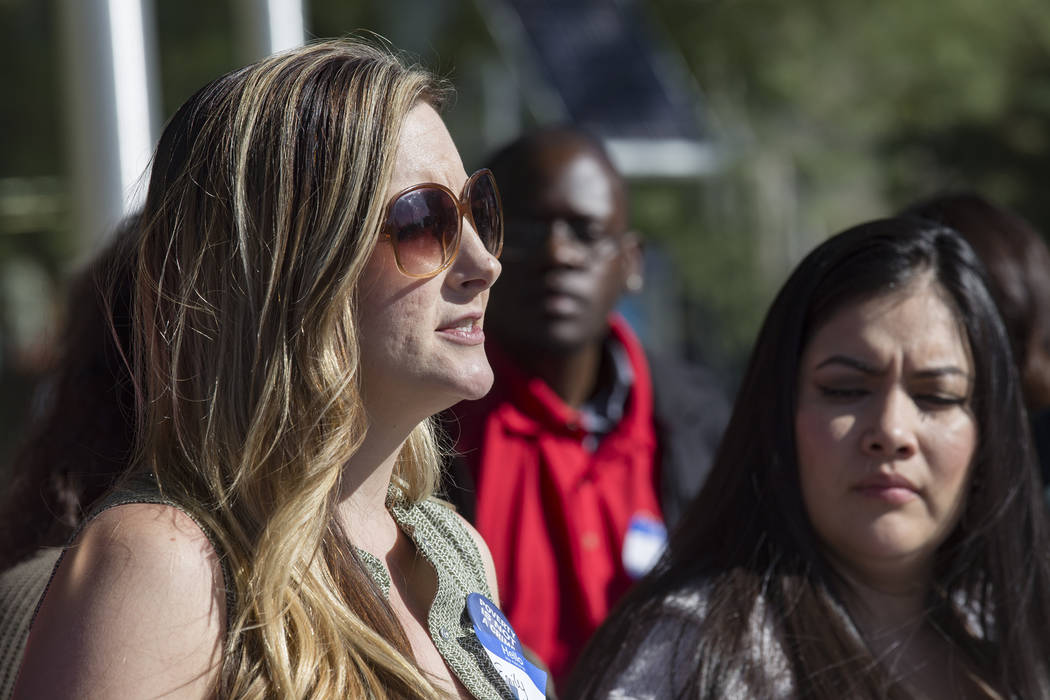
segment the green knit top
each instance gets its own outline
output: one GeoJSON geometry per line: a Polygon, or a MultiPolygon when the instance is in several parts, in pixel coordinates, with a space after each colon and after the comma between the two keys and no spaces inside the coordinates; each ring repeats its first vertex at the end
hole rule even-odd
{"type": "MultiPolygon", "coordinates": [[[[475,633],[466,608],[466,595],[476,592],[491,598],[482,558],[475,541],[452,510],[434,499],[410,504],[397,487],[391,484],[387,499],[387,506],[401,530],[412,540],[422,558],[433,566],[437,577],[437,591],[430,607],[427,619],[428,630],[436,647],[453,673],[472,695],[483,700],[505,700],[514,696],[485,653],[475,633]]],[[[102,500],[84,523],[109,508],[131,503],[153,503],[173,506],[184,512],[196,522],[220,555],[227,594],[227,618],[236,605],[230,572],[216,540],[205,526],[187,509],[161,494],[154,480],[148,476],[134,478],[102,500]]],[[[355,548],[357,554],[384,595],[389,596],[391,581],[389,572],[378,558],[359,548],[355,548]]],[[[38,593],[31,602],[34,610],[42,599],[47,581],[40,579],[38,593]]],[[[24,647],[24,635],[17,647],[24,647]]],[[[27,624],[23,634],[29,634],[27,624]]]]}

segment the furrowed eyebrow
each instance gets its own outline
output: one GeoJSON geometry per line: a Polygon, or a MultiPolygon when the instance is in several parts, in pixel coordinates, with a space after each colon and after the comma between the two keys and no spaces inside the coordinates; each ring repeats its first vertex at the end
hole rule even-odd
{"type": "MultiPolygon", "coordinates": [[[[883,371],[855,358],[843,355],[834,355],[824,360],[817,365],[815,369],[820,369],[827,366],[842,365],[869,375],[876,376],[881,375],[883,371]]],[[[972,376],[959,367],[952,365],[928,368],[913,373],[912,377],[923,379],[936,378],[946,376],[960,376],[971,382],[972,376]]]]}
{"type": "Polygon", "coordinates": [[[834,355],[820,362],[815,369],[820,369],[827,366],[838,365],[842,365],[870,375],[879,375],[883,371],[874,367],[855,358],[843,355],[834,355]]]}
{"type": "Polygon", "coordinates": [[[959,376],[964,378],[968,381],[972,381],[972,376],[957,366],[945,366],[925,369],[914,373],[915,378],[936,378],[944,376],[959,376]]]}

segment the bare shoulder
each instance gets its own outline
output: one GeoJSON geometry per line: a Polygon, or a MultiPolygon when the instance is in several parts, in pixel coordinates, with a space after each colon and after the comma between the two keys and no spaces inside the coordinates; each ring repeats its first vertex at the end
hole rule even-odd
{"type": "Polygon", "coordinates": [[[474,541],[480,553],[485,572],[486,580],[493,597],[493,601],[498,605],[500,604],[498,586],[493,559],[486,542],[474,526],[461,515],[457,512],[453,511],[456,517],[463,526],[474,541]]]}
{"type": "Polygon", "coordinates": [[[15,697],[124,697],[128,696],[209,697],[218,673],[225,622],[225,593],[221,565],[209,540],[192,519],[174,506],[138,503],[113,507],[91,521],[62,558],[32,628],[15,697]]]}

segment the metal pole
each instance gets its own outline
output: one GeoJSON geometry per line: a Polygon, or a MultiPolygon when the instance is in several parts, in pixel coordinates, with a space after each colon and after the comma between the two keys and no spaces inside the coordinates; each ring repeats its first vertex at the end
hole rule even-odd
{"type": "Polygon", "coordinates": [[[235,14],[235,25],[238,31],[239,59],[243,62],[252,62],[273,53],[303,45],[305,36],[303,0],[237,0],[234,4],[235,14]]]}
{"type": "Polygon", "coordinates": [[[123,216],[141,206],[148,183],[148,166],[154,145],[156,65],[154,30],[151,0],[63,0],[61,7],[65,55],[72,172],[71,179],[75,232],[81,243],[81,255],[89,254],[99,247],[123,216]]]}

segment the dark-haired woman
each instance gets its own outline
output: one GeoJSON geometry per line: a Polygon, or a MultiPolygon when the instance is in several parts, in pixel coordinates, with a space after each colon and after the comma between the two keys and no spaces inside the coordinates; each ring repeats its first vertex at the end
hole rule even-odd
{"type": "Polygon", "coordinates": [[[570,697],[838,698],[1050,698],[1050,578],[1046,529],[1019,384],[1008,340],[973,252],[957,234],[936,224],[904,218],[877,221],[850,229],[821,244],[799,265],[775,300],[760,333],[711,477],[676,533],[662,562],[600,631],[573,674],[570,697]]]}

